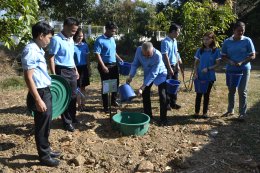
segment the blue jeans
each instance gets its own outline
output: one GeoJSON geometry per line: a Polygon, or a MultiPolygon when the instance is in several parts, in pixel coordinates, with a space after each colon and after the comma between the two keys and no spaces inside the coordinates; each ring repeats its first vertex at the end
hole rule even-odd
{"type": "MultiPolygon", "coordinates": [[[[242,115],[246,114],[247,108],[247,92],[248,84],[250,76],[250,70],[244,70],[243,73],[240,83],[238,87],[239,103],[239,114],[242,115]]],[[[228,90],[229,90],[228,97],[228,112],[234,112],[235,99],[236,87],[229,87],[228,90]]]]}

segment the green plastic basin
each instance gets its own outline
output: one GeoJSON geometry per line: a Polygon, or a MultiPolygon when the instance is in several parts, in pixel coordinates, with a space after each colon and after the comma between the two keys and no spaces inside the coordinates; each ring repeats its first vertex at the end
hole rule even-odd
{"type": "Polygon", "coordinates": [[[62,77],[58,75],[50,75],[50,76],[52,79],[51,87],[50,88],[52,96],[52,119],[54,119],[60,116],[67,108],[70,102],[71,96],[71,92],[72,94],[71,88],[68,82],[62,77]]]}
{"type": "Polygon", "coordinates": [[[141,136],[143,135],[148,131],[149,127],[150,117],[147,115],[143,113],[126,112],[122,112],[114,115],[112,118],[115,127],[113,127],[121,132],[125,135],[134,135],[141,136]]]}

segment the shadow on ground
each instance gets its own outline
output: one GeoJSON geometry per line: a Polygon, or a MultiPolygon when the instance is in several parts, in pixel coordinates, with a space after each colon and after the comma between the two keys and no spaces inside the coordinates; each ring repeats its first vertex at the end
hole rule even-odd
{"type": "Polygon", "coordinates": [[[231,121],[231,124],[227,125],[216,125],[212,130],[208,131],[193,131],[198,135],[207,135],[210,137],[210,141],[207,145],[203,146],[198,146],[199,150],[193,152],[191,157],[187,158],[181,157],[176,157],[168,162],[168,166],[174,169],[164,172],[180,172],[184,173],[195,172],[204,173],[212,172],[210,173],[221,172],[223,173],[228,172],[259,172],[260,166],[260,119],[258,115],[260,111],[260,102],[259,102],[251,108],[248,112],[249,117],[246,122],[237,121],[237,117],[227,118],[226,117],[225,121],[231,121]]]}

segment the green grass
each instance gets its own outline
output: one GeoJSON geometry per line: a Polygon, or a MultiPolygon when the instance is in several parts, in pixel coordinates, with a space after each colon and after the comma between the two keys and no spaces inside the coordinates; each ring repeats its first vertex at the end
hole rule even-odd
{"type": "Polygon", "coordinates": [[[0,88],[3,89],[13,89],[22,88],[26,86],[25,82],[23,77],[19,76],[17,77],[13,77],[7,78],[0,82],[0,88]]]}

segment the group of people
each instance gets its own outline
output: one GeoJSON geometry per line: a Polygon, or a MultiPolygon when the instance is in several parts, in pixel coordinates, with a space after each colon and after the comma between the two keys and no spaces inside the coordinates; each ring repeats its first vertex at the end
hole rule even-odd
{"type": "MultiPolygon", "coordinates": [[[[32,28],[32,34],[33,38],[30,42],[24,49],[22,55],[22,66],[24,70],[24,77],[29,90],[27,98],[27,107],[34,112],[35,132],[35,139],[40,162],[44,165],[49,166],[58,166],[60,153],[51,150],[49,142],[49,137],[52,114],[52,98],[50,90],[51,80],[47,70],[44,48],[49,44],[49,49],[48,56],[50,63],[50,70],[52,74],[60,75],[67,80],[72,90],[71,99],[68,108],[61,116],[65,130],[72,132],[75,130],[73,123],[78,123],[76,116],[76,112],[77,102],[79,110],[85,110],[84,99],[77,97],[79,91],[83,96],[86,95],[85,87],[89,85],[89,76],[90,70],[88,57],[89,49],[84,39],[84,34],[81,28],[79,28],[79,21],[72,16],[64,20],[63,30],[54,36],[53,28],[44,22],[38,22],[32,28]]],[[[221,59],[227,62],[227,71],[241,71],[243,74],[238,90],[239,96],[239,118],[245,118],[247,106],[247,89],[251,66],[249,62],[255,58],[255,51],[254,46],[250,38],[244,36],[245,26],[244,22],[237,22],[234,26],[234,35],[224,41],[222,50],[216,47],[216,38],[213,32],[206,32],[203,37],[202,46],[196,50],[194,68],[194,78],[210,81],[206,94],[196,93],[195,110],[194,118],[208,118],[208,108],[210,92],[213,84],[216,78],[214,69],[217,67],[221,59]],[[204,96],[203,109],[203,113],[201,117],[199,115],[202,96],[204,96]]],[[[154,119],[151,106],[150,91],[153,84],[158,85],[158,90],[160,106],[160,124],[165,126],[168,122],[167,117],[167,110],[176,109],[182,108],[177,103],[177,94],[169,94],[166,90],[166,79],[173,79],[178,80],[179,66],[182,62],[178,52],[177,39],[181,29],[178,24],[172,24],[169,29],[168,36],[161,43],[161,51],[154,48],[151,42],[144,42],[141,46],[137,48],[131,67],[130,73],[125,82],[131,83],[137,71],[138,67],[142,67],[144,72],[144,77],[143,82],[138,90],[138,94],[142,96],[144,113],[154,119]]],[[[113,22],[108,22],[105,26],[105,33],[96,39],[94,46],[94,53],[98,63],[98,70],[100,74],[101,81],[112,79],[117,79],[117,86],[119,86],[119,75],[117,63],[124,60],[117,54],[115,40],[113,37],[117,31],[117,25],[113,22]]],[[[228,102],[228,111],[223,115],[228,116],[234,114],[234,102],[236,87],[229,87],[228,102]]],[[[103,107],[104,112],[108,113],[108,96],[101,91],[102,95],[103,107]]],[[[118,106],[117,100],[117,92],[112,93],[111,102],[112,106],[118,106]]]]}

